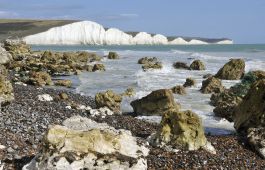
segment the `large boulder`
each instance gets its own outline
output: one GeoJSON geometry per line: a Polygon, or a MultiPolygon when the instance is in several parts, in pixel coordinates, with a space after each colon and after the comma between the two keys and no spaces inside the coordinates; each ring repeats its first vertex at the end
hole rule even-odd
{"type": "Polygon", "coordinates": [[[151,63],[147,63],[142,66],[142,68],[145,72],[146,71],[150,69],[162,69],[162,63],[160,62],[149,62],[151,63]]]}
{"type": "Polygon", "coordinates": [[[176,107],[181,107],[176,103],[175,103],[172,91],[168,89],[161,89],[152,92],[148,95],[140,99],[135,100],[131,102],[131,106],[133,107],[134,112],[138,115],[163,115],[166,110],[176,107]]]}
{"type": "Polygon", "coordinates": [[[51,77],[48,73],[44,72],[31,72],[29,78],[28,82],[26,82],[32,85],[39,86],[52,85],[53,83],[51,79],[51,77]]]}
{"type": "Polygon", "coordinates": [[[187,63],[181,62],[175,62],[173,65],[174,68],[179,69],[184,69],[188,70],[189,69],[189,65],[188,67],[187,63]]]}
{"type": "Polygon", "coordinates": [[[185,95],[186,93],[185,87],[181,86],[182,85],[178,85],[171,88],[171,89],[173,93],[181,95],[185,95]]]}
{"type": "Polygon", "coordinates": [[[242,78],[244,74],[245,70],[245,63],[243,59],[232,59],[227,63],[219,70],[215,76],[217,78],[227,80],[238,80],[242,78]]]}
{"type": "Polygon", "coordinates": [[[204,63],[201,61],[199,60],[195,60],[191,63],[190,68],[192,70],[205,70],[206,69],[204,63]]]}
{"type": "Polygon", "coordinates": [[[265,158],[265,127],[259,127],[257,128],[249,128],[247,132],[247,138],[249,143],[259,154],[264,160],[265,158]]]}
{"type": "Polygon", "coordinates": [[[12,84],[8,81],[5,75],[1,74],[0,75],[0,106],[6,105],[7,104],[14,100],[14,96],[12,84]]]}
{"type": "Polygon", "coordinates": [[[93,67],[92,71],[94,72],[97,71],[105,71],[105,67],[104,64],[95,64],[93,67]]]}
{"type": "Polygon", "coordinates": [[[0,46],[0,64],[5,64],[9,63],[12,59],[12,55],[3,48],[0,46]]]}
{"type": "Polygon", "coordinates": [[[196,82],[193,78],[189,77],[187,78],[186,79],[186,80],[184,84],[182,85],[185,87],[190,87],[195,86],[196,82]]]}
{"type": "Polygon", "coordinates": [[[67,79],[63,80],[56,80],[54,84],[57,86],[64,86],[70,88],[72,85],[72,81],[70,80],[65,80],[67,79]]]}
{"type": "Polygon", "coordinates": [[[108,57],[108,59],[119,59],[119,55],[115,52],[109,52],[108,57]]]}
{"type": "Polygon", "coordinates": [[[138,64],[143,64],[154,63],[158,62],[158,59],[155,57],[142,57],[144,58],[140,58],[138,61],[138,64]]]}
{"type": "Polygon", "coordinates": [[[211,77],[207,79],[202,82],[202,86],[200,90],[201,92],[205,94],[214,93],[219,93],[223,91],[224,89],[224,88],[220,79],[213,77],[211,77]]]}
{"type": "Polygon", "coordinates": [[[97,108],[100,108],[105,106],[107,107],[115,113],[121,113],[121,109],[120,107],[121,107],[122,96],[113,92],[112,90],[108,90],[105,92],[97,93],[95,96],[95,100],[97,108]]]}
{"type": "Polygon", "coordinates": [[[194,112],[188,110],[186,111],[180,111],[176,109],[171,109],[167,111],[164,113],[161,123],[161,127],[156,134],[155,134],[151,137],[150,142],[153,145],[157,146],[170,145],[174,147],[174,148],[192,150],[196,150],[202,148],[203,148],[210,152],[215,153],[215,150],[207,140],[205,136],[204,131],[201,120],[194,112]]]}
{"type": "Polygon", "coordinates": [[[91,119],[76,116],[65,120],[62,126],[58,125],[50,126],[44,138],[38,154],[36,156],[31,162],[23,167],[23,170],[44,169],[60,170],[65,169],[73,170],[84,169],[115,169],[119,170],[123,169],[142,170],[147,169],[147,161],[145,157],[148,155],[149,150],[144,144],[140,144],[135,137],[133,137],[130,131],[124,130],[117,130],[103,123],[98,123],[91,120],[91,119]]]}
{"type": "Polygon", "coordinates": [[[12,40],[8,39],[4,41],[4,46],[3,46],[6,50],[7,51],[11,53],[13,55],[21,54],[25,54],[30,53],[30,46],[25,43],[24,41],[20,40],[12,40]]]}

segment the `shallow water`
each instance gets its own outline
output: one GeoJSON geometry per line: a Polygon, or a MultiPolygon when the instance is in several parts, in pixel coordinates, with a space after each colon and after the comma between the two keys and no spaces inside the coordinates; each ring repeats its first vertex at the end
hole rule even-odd
{"type": "MultiPolygon", "coordinates": [[[[202,76],[209,73],[214,74],[231,58],[244,58],[246,65],[246,72],[252,70],[260,69],[265,71],[265,45],[193,45],[191,46],[32,46],[36,50],[48,50],[66,51],[71,50],[75,51],[80,50],[94,51],[100,55],[107,55],[109,51],[117,51],[121,58],[118,60],[111,60],[105,59],[102,61],[106,67],[107,72],[101,72],[89,73],[85,72],[78,76],[79,81],[76,81],[76,91],[81,94],[94,96],[98,92],[111,89],[118,93],[122,93],[129,87],[133,87],[136,91],[136,95],[132,98],[125,98],[122,103],[122,108],[123,112],[131,112],[132,108],[129,103],[136,98],[140,98],[148,94],[154,90],[164,88],[170,88],[176,85],[182,85],[187,77],[193,77],[197,82],[196,86],[187,89],[187,95],[174,95],[176,101],[180,103],[183,110],[190,109],[199,114],[203,121],[206,131],[217,134],[226,134],[234,131],[233,124],[223,119],[215,117],[213,111],[213,107],[209,105],[210,95],[203,94],[199,92],[202,80],[202,76]],[[163,69],[159,70],[153,70],[145,72],[141,70],[141,65],[137,64],[138,59],[145,56],[157,57],[163,64],[163,69]],[[172,64],[177,61],[181,61],[189,64],[195,59],[201,59],[205,64],[207,69],[203,71],[178,70],[173,68],[172,64]]],[[[239,81],[237,81],[222,81],[227,88],[233,85],[239,81]]],[[[159,122],[161,117],[139,117],[153,121],[159,122]]]]}

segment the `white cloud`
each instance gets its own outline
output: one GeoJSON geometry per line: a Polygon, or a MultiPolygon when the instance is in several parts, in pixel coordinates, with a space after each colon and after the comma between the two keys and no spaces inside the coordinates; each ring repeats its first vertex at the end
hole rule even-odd
{"type": "Polygon", "coordinates": [[[0,11],[0,17],[3,18],[13,18],[18,16],[18,14],[14,12],[8,11],[0,11]]]}
{"type": "Polygon", "coordinates": [[[138,14],[128,13],[127,14],[123,13],[125,14],[121,14],[109,15],[105,15],[100,17],[100,18],[110,20],[114,20],[127,19],[131,19],[139,17],[139,15],[138,14]]]}

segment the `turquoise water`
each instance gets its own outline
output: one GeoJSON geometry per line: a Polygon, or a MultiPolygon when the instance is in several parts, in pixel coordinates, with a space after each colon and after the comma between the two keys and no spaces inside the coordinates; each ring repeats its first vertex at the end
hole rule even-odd
{"type": "MultiPolygon", "coordinates": [[[[98,92],[111,89],[118,93],[122,93],[129,87],[133,87],[136,91],[136,96],[129,98],[123,98],[122,107],[123,112],[131,112],[133,108],[129,105],[131,101],[142,97],[150,93],[151,91],[163,88],[170,88],[176,85],[182,85],[187,77],[192,77],[197,81],[196,86],[187,89],[187,95],[174,95],[176,101],[180,103],[183,110],[190,109],[199,115],[202,119],[206,131],[218,134],[225,134],[234,131],[233,124],[223,119],[214,116],[213,107],[209,104],[211,95],[199,93],[204,74],[214,74],[227,62],[232,58],[240,58],[244,59],[246,64],[245,71],[258,70],[265,70],[265,45],[258,45],[252,44],[250,45],[194,45],[184,46],[185,45],[174,46],[101,46],[33,46],[33,50],[77,51],[83,50],[95,52],[102,56],[107,55],[109,51],[116,51],[120,56],[120,60],[109,60],[105,58],[101,61],[106,67],[106,72],[97,72],[91,73],[85,72],[80,75],[72,77],[75,82],[76,92],[85,95],[93,96],[98,92]],[[141,70],[141,65],[137,64],[138,59],[145,56],[157,57],[162,63],[164,67],[160,70],[152,70],[145,72],[141,70]],[[177,61],[185,62],[189,64],[196,59],[200,59],[206,64],[206,70],[201,71],[179,70],[173,68],[173,63],[177,61]],[[75,81],[77,77],[79,81],[75,81]]],[[[223,85],[228,88],[239,81],[222,81],[223,85]]],[[[144,119],[159,122],[161,117],[144,117],[144,119]]]]}

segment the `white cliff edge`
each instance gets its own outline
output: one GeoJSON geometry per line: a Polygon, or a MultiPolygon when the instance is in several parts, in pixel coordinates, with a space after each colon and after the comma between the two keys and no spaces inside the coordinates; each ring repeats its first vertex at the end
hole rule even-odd
{"type": "MultiPolygon", "coordinates": [[[[208,44],[208,43],[200,40],[194,39],[187,41],[180,37],[177,38],[172,41],[168,41],[167,37],[161,34],[157,34],[153,36],[145,32],[141,32],[137,33],[133,38],[133,36],[115,28],[112,28],[105,30],[103,26],[97,23],[90,21],[80,21],[82,22],[77,22],[58,27],[52,28],[44,32],[24,37],[24,41],[29,44],[34,44],[53,45],[57,44],[62,45],[75,45],[79,44],[100,45],[178,45],[201,44],[208,44]]],[[[217,44],[231,44],[234,43],[230,40],[224,40],[216,43],[217,44]]]]}

